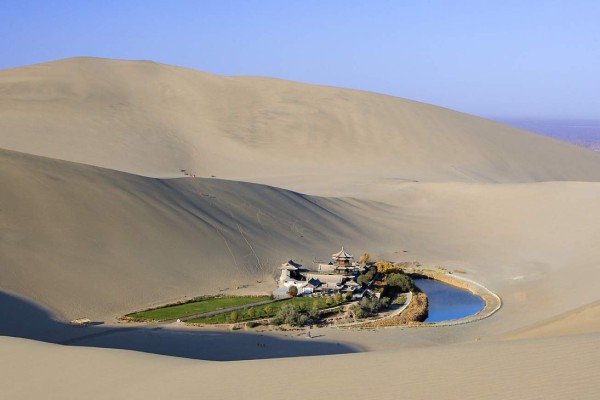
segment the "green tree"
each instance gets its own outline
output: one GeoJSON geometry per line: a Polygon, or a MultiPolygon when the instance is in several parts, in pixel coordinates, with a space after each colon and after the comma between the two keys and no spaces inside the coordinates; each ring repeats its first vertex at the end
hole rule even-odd
{"type": "Polygon", "coordinates": [[[345,293],[345,297],[344,295],[346,301],[351,301],[353,297],[353,292],[349,291],[345,293]]]}
{"type": "Polygon", "coordinates": [[[230,314],[229,318],[231,322],[236,323],[238,321],[239,317],[239,315],[237,311],[232,311],[230,314]]]}
{"type": "Polygon", "coordinates": [[[288,294],[292,297],[296,297],[298,294],[298,288],[295,286],[290,286],[288,290],[288,294]]]}
{"type": "Polygon", "coordinates": [[[358,276],[357,281],[360,284],[365,288],[374,277],[376,273],[376,268],[371,267],[364,273],[358,276]]]}
{"type": "Polygon", "coordinates": [[[368,311],[372,314],[376,314],[380,309],[382,305],[380,301],[375,297],[374,297],[370,299],[368,305],[368,311]]]}
{"type": "Polygon", "coordinates": [[[256,317],[256,309],[253,307],[251,307],[246,310],[246,315],[247,313],[248,318],[253,319],[256,317]]]}
{"type": "Polygon", "coordinates": [[[265,314],[268,316],[270,316],[271,315],[273,311],[273,307],[270,305],[266,305],[263,309],[265,314]]]}
{"type": "Polygon", "coordinates": [[[358,305],[353,305],[350,309],[354,314],[356,318],[364,318],[367,316],[364,310],[361,306],[357,304],[358,305]]]}
{"type": "Polygon", "coordinates": [[[302,326],[308,319],[307,315],[300,312],[291,304],[287,304],[282,307],[274,318],[274,324],[287,324],[293,326],[302,326]]]}
{"type": "Polygon", "coordinates": [[[370,315],[375,314],[379,311],[382,306],[381,302],[375,297],[371,298],[363,297],[358,305],[358,307],[362,310],[364,315],[366,316],[370,315]]]}
{"type": "Polygon", "coordinates": [[[402,292],[408,292],[414,290],[414,283],[410,277],[404,274],[398,273],[393,273],[386,276],[386,284],[390,287],[402,292]]]}

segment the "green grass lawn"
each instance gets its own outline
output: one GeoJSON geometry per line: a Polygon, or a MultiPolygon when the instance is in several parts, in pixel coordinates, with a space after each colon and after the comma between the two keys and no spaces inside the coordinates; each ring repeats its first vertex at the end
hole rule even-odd
{"type": "Polygon", "coordinates": [[[239,297],[229,297],[207,298],[196,301],[183,304],[173,305],[126,315],[126,317],[136,321],[157,321],[180,318],[200,313],[208,312],[226,308],[240,306],[269,300],[269,296],[241,296],[239,297]]]}
{"type": "MultiPolygon", "coordinates": [[[[306,311],[312,309],[316,300],[319,310],[337,305],[335,302],[331,305],[326,305],[326,298],[304,297],[296,297],[290,299],[279,301],[269,304],[254,307],[255,314],[252,318],[247,311],[249,307],[242,310],[237,310],[238,318],[237,322],[242,322],[265,318],[270,318],[276,315],[279,310],[286,304],[292,304],[298,307],[305,307],[306,311]]],[[[186,321],[189,323],[217,324],[228,324],[233,322],[230,319],[230,313],[222,313],[209,317],[204,317],[186,321]]]]}

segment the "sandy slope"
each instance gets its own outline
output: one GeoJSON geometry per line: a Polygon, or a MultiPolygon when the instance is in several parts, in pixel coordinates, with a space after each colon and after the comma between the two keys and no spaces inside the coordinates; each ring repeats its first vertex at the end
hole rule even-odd
{"type": "MultiPolygon", "coordinates": [[[[455,112],[387,96],[259,78],[227,78],[145,62],[74,59],[0,72],[0,147],[24,152],[0,150],[0,289],[19,296],[0,295],[0,330],[3,334],[41,339],[75,334],[50,317],[67,319],[82,316],[105,320],[140,307],[249,283],[247,290],[267,290],[274,267],[291,257],[304,261],[325,257],[343,244],[356,254],[365,251],[395,261],[418,259],[428,266],[459,268],[503,297],[504,307],[490,319],[459,327],[353,332],[324,329],[322,340],[364,348],[371,352],[324,357],[250,361],[218,364],[110,350],[74,348],[0,337],[1,385],[10,398],[29,398],[44,391],[60,398],[163,397],[177,392],[181,397],[208,392],[211,397],[281,398],[289,390],[288,377],[303,376],[303,385],[325,394],[343,393],[346,398],[368,397],[364,380],[354,378],[358,371],[378,371],[387,378],[375,387],[376,397],[397,398],[399,393],[425,398],[594,398],[600,390],[595,374],[598,369],[598,291],[600,248],[600,155],[571,146],[455,112]],[[180,176],[180,167],[203,176],[239,178],[328,195],[353,195],[364,199],[320,198],[262,185],[212,179],[156,179],[117,171],[127,171],[155,177],[180,176]],[[306,375],[316,364],[327,373],[306,375]],[[21,295],[38,302],[34,305],[17,299],[21,295]],[[24,153],[82,162],[86,165],[24,153]]],[[[249,335],[239,342],[184,332],[181,340],[151,332],[144,333],[165,346],[223,347],[251,355],[259,351],[249,335]]],[[[295,347],[276,335],[265,337],[270,357],[295,347]]],[[[305,346],[296,355],[317,354],[305,346]]],[[[79,344],[101,345],[102,338],[79,344]]]]}
{"type": "MultiPolygon", "coordinates": [[[[406,184],[389,191],[385,200],[395,206],[346,200],[317,199],[259,185],[213,180],[189,179],[164,181],[17,153],[1,151],[2,214],[1,261],[2,288],[29,296],[65,318],[85,315],[97,319],[111,317],[154,302],[211,291],[244,280],[263,279],[264,272],[292,252],[307,260],[315,248],[325,255],[341,239],[387,257],[399,260],[418,259],[431,266],[439,264],[468,271],[466,276],[480,280],[502,296],[505,307],[491,319],[466,326],[421,330],[349,333],[345,331],[325,332],[325,339],[355,344],[375,352],[357,355],[356,364],[397,370],[408,364],[402,361],[414,359],[414,372],[379,393],[390,399],[403,382],[421,393],[465,394],[465,384],[472,399],[493,388],[500,397],[518,390],[524,398],[558,398],[565,393],[582,397],[599,390],[590,377],[598,362],[597,354],[576,336],[561,338],[560,345],[536,340],[513,345],[500,344],[497,339],[598,333],[597,312],[569,313],[597,301],[599,218],[600,184],[560,182],[507,185],[441,183],[437,184],[406,184]],[[261,270],[238,229],[238,223],[265,266],[261,270]],[[484,341],[453,351],[439,345],[467,342],[483,337],[484,341]],[[454,375],[457,353],[466,360],[457,378],[439,378],[454,375]],[[546,322],[566,314],[568,319],[553,327],[546,322]],[[514,367],[515,357],[521,362],[524,353],[529,363],[514,367]],[[230,248],[242,268],[235,268],[230,248]],[[436,373],[421,370],[434,364],[436,373]],[[500,374],[492,360],[500,363],[500,374]],[[563,384],[576,381],[579,387],[563,384]],[[388,352],[399,348],[397,355],[388,352]]],[[[159,390],[152,385],[142,388],[154,376],[138,366],[137,355],[128,354],[118,361],[123,369],[114,370],[111,359],[100,352],[90,354],[98,368],[113,371],[117,380],[129,370],[142,371],[119,385],[103,383],[91,369],[79,369],[71,375],[76,386],[53,384],[58,398],[94,387],[93,397],[136,390],[141,396],[159,390]]],[[[12,318],[1,323],[16,329],[16,334],[31,337],[72,337],[61,325],[44,326],[48,318],[22,309],[15,313],[11,303],[3,303],[12,318]]],[[[77,365],[77,358],[53,350],[40,368],[36,386],[14,386],[15,396],[28,397],[35,388],[48,387],[47,379],[57,383],[56,365],[77,365]]],[[[274,386],[255,386],[254,364],[240,363],[231,373],[249,376],[235,388],[251,388],[257,396],[277,397],[274,386]]],[[[312,362],[293,360],[285,361],[261,360],[260,370],[272,374],[312,362]]],[[[187,376],[196,370],[158,361],[152,363],[154,373],[187,376]]],[[[22,361],[41,351],[27,344],[15,351],[13,342],[0,347],[22,361]]],[[[323,368],[336,369],[340,361],[328,357],[318,362],[323,368]]],[[[319,390],[333,390],[329,379],[312,383],[319,390]]],[[[29,364],[7,363],[18,377],[29,364]]],[[[256,348],[241,345],[239,353],[252,355],[256,348]]],[[[292,345],[284,347],[301,355],[307,351],[292,345]]],[[[268,347],[275,354],[281,352],[281,345],[268,347]]],[[[232,343],[219,341],[215,344],[230,347],[232,343]]],[[[124,346],[110,341],[103,346],[124,346]]],[[[184,389],[192,393],[196,385],[184,389]]],[[[186,386],[184,377],[178,386],[186,386]]]]}
{"type": "Polygon", "coordinates": [[[276,267],[291,256],[308,264],[316,257],[324,259],[342,243],[357,253],[369,250],[373,255],[399,261],[416,259],[428,266],[442,265],[460,269],[500,294],[505,301],[503,318],[491,320],[489,330],[497,334],[530,325],[598,300],[596,283],[600,276],[596,263],[600,256],[600,203],[600,183],[555,182],[507,185],[454,183],[404,184],[388,190],[383,203],[362,200],[316,198],[262,185],[198,178],[161,180],[23,154],[0,150],[1,170],[2,235],[0,256],[3,288],[36,299],[66,319],[84,315],[103,320],[154,303],[175,299],[261,281],[271,283],[276,267]]]}
{"type": "Polygon", "coordinates": [[[598,302],[573,310],[535,325],[526,327],[513,332],[508,333],[506,337],[511,339],[532,338],[555,336],[564,336],[594,332],[600,332],[600,304],[598,302]]]}
{"type": "Polygon", "coordinates": [[[257,286],[257,279],[269,283],[268,289],[273,289],[275,268],[291,257],[310,264],[315,257],[325,258],[344,243],[359,252],[380,239],[385,244],[388,229],[367,225],[367,215],[384,219],[390,206],[349,199],[322,199],[261,185],[201,178],[159,180],[93,167],[0,150],[0,199],[1,209],[0,270],[2,274],[2,288],[27,295],[51,307],[66,319],[83,315],[103,319],[158,302],[178,299],[184,296],[218,292],[219,288],[231,290],[246,284],[257,286]]]}
{"type": "Polygon", "coordinates": [[[181,176],[180,169],[187,169],[198,176],[230,178],[271,184],[312,194],[340,195],[379,179],[432,181],[523,182],[557,180],[600,181],[600,155],[578,147],[457,112],[403,99],[371,93],[254,77],[223,77],[186,69],[147,62],[78,58],[0,71],[0,147],[151,176],[181,176]]]}
{"type": "Polygon", "coordinates": [[[73,399],[83,397],[93,399],[199,398],[226,399],[239,398],[280,399],[289,392],[292,378],[304,390],[311,391],[316,398],[337,397],[342,390],[346,399],[380,398],[393,399],[404,397],[423,399],[439,398],[450,399],[596,399],[598,394],[597,367],[600,354],[597,344],[600,337],[597,333],[578,337],[529,340],[500,343],[483,343],[346,355],[222,363],[194,361],[136,353],[86,348],[67,348],[19,339],[0,338],[0,349],[3,360],[1,379],[4,394],[9,398],[30,398],[73,399]]]}

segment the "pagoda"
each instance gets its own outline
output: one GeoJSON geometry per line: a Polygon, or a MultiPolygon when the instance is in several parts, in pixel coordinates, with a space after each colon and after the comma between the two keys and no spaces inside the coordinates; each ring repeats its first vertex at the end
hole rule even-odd
{"type": "Polygon", "coordinates": [[[353,267],[353,256],[344,250],[343,246],[341,250],[341,251],[332,255],[332,257],[334,261],[334,265],[338,268],[349,268],[353,267]]]}

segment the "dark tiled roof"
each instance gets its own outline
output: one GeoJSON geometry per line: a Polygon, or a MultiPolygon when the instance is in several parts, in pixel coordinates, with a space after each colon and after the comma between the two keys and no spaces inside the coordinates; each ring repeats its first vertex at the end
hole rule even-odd
{"type": "Polygon", "coordinates": [[[313,278],[311,278],[308,282],[308,284],[314,286],[314,287],[318,287],[322,285],[321,281],[317,279],[313,278]]]}

